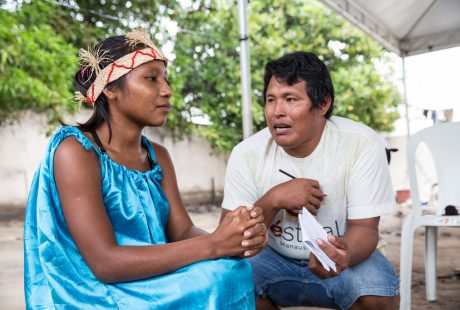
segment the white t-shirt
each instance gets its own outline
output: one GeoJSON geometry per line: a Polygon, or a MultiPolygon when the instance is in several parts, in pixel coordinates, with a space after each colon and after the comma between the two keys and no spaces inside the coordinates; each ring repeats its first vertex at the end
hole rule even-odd
{"type": "MultiPolygon", "coordinates": [[[[390,213],[395,209],[396,205],[385,152],[385,147],[380,136],[367,126],[344,118],[333,116],[327,122],[318,145],[310,155],[304,158],[296,158],[287,154],[272,138],[268,128],[264,129],[238,144],[231,153],[227,167],[225,178],[223,208],[232,210],[241,205],[253,204],[273,187],[291,179],[278,171],[281,169],[298,178],[314,179],[318,181],[323,192],[327,195],[323,200],[316,218],[328,233],[342,237],[346,231],[346,219],[359,219],[375,217],[390,213]]],[[[281,210],[274,218],[269,228],[269,246],[284,256],[297,259],[308,259],[309,253],[302,239],[297,215],[281,210]]]]}

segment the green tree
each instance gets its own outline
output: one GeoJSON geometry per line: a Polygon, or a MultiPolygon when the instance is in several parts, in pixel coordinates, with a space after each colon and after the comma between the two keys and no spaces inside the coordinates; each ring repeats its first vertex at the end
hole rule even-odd
{"type": "Polygon", "coordinates": [[[53,30],[51,26],[46,23],[30,24],[28,20],[29,14],[35,14],[26,10],[21,10],[13,13],[0,9],[0,124],[17,118],[22,111],[29,110],[48,113],[49,119],[56,119],[64,110],[69,109],[72,105],[70,86],[71,78],[77,67],[77,61],[75,57],[76,48],[67,42],[53,30]]]}
{"type": "MultiPolygon", "coordinates": [[[[76,46],[90,47],[105,36],[121,33],[137,25],[148,27],[158,43],[173,42],[175,56],[169,68],[174,94],[172,100],[173,110],[168,120],[168,126],[179,132],[195,130],[200,133],[219,149],[228,150],[242,138],[240,75],[239,62],[239,37],[236,2],[232,0],[200,0],[184,1],[150,0],[128,1],[86,0],[64,1],[32,1],[28,4],[20,3],[15,11],[0,10],[0,124],[26,109],[48,113],[51,119],[56,119],[62,111],[72,109],[72,77],[77,67],[76,46]],[[200,113],[211,121],[212,126],[197,126],[191,120],[200,113]]],[[[399,95],[394,85],[376,70],[376,62],[385,63],[386,53],[374,41],[314,0],[250,0],[249,21],[252,86],[252,107],[255,130],[264,127],[262,92],[262,81],[264,66],[267,61],[296,50],[312,51],[325,61],[331,72],[336,90],[335,114],[361,121],[378,130],[390,131],[397,116],[395,107],[399,101],[399,95]]]]}
{"type": "MultiPolygon", "coordinates": [[[[264,65],[269,60],[279,57],[288,52],[299,50],[312,51],[325,61],[331,73],[336,91],[335,114],[363,122],[378,130],[389,131],[393,129],[392,123],[398,118],[396,107],[400,99],[396,88],[387,77],[380,75],[376,69],[375,61],[385,62],[385,51],[370,38],[315,1],[291,0],[250,1],[250,8],[248,13],[252,80],[252,107],[255,130],[265,127],[262,98],[264,65]]],[[[175,94],[173,103],[178,113],[174,113],[169,120],[171,125],[181,127],[185,125],[192,126],[189,121],[193,111],[199,111],[208,116],[213,125],[196,127],[198,131],[213,142],[218,148],[229,149],[242,138],[241,121],[241,102],[238,46],[239,36],[235,1],[198,1],[196,6],[177,15],[180,30],[177,35],[175,49],[176,58],[171,75],[175,94]]]]}
{"type": "Polygon", "coordinates": [[[168,7],[161,2],[170,3],[166,1],[157,1],[157,5],[152,6],[151,1],[117,2],[88,0],[78,1],[50,1],[36,0],[29,3],[15,2],[17,9],[10,11],[0,7],[0,124],[17,119],[22,111],[29,110],[46,113],[50,122],[56,123],[63,113],[76,110],[76,105],[73,99],[73,76],[78,68],[77,47],[87,47],[92,46],[105,36],[123,32],[131,26],[151,24],[153,30],[159,26],[160,16],[166,16],[176,4],[172,2],[168,7]]]}

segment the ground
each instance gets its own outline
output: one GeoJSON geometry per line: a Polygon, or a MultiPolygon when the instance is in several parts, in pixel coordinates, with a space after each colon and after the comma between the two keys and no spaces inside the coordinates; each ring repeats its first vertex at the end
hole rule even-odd
{"type": "MultiPolygon", "coordinates": [[[[424,269],[423,261],[424,249],[424,242],[423,229],[417,230],[414,248],[412,287],[412,308],[417,310],[434,309],[459,309],[460,301],[460,279],[458,275],[460,264],[458,247],[460,246],[460,228],[443,228],[439,230],[438,247],[438,263],[437,267],[438,277],[437,285],[438,291],[438,300],[434,302],[429,302],[425,300],[424,269]]],[[[14,208],[0,207],[0,291],[1,309],[8,310],[24,309],[23,284],[23,241],[22,237],[23,229],[23,210],[18,207],[14,208]]],[[[399,273],[400,238],[402,213],[400,212],[396,215],[382,218],[380,229],[387,243],[386,254],[399,273]]],[[[208,231],[212,231],[216,226],[220,216],[220,209],[213,207],[198,207],[188,209],[196,225],[208,231]]],[[[300,310],[305,308],[291,308],[300,310]]]]}

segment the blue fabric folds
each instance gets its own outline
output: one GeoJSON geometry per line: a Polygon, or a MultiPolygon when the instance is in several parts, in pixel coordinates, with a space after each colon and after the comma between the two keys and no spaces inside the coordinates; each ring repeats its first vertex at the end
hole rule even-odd
{"type": "MultiPolygon", "coordinates": [[[[103,197],[107,213],[111,221],[119,245],[137,246],[167,243],[165,231],[169,210],[169,205],[160,185],[162,177],[161,167],[157,164],[151,171],[143,172],[128,169],[110,159],[107,154],[102,154],[77,128],[67,126],[61,128],[51,139],[44,157],[34,177],[27,205],[24,227],[24,280],[27,309],[213,309],[254,309],[254,297],[252,271],[248,262],[243,259],[224,258],[199,262],[165,275],[143,280],[112,284],[108,284],[98,281],[81,256],[69,233],[62,211],[54,179],[53,157],[59,143],[69,136],[75,137],[87,151],[94,150],[98,155],[101,168],[103,197]]],[[[148,150],[152,159],[155,160],[154,151],[147,139],[143,137],[143,144],[148,150]]]]}

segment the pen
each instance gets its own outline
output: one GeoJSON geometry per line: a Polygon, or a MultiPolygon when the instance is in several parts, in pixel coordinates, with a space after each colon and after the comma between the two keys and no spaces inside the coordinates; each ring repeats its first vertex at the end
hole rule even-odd
{"type": "Polygon", "coordinates": [[[296,179],[296,177],[281,169],[279,169],[279,173],[280,172],[293,179],[296,179]]]}
{"type": "MultiPolygon", "coordinates": [[[[280,172],[293,179],[296,179],[296,177],[285,171],[281,169],[279,169],[279,173],[280,172]]],[[[325,197],[328,195],[324,194],[322,195],[325,197]]]]}

